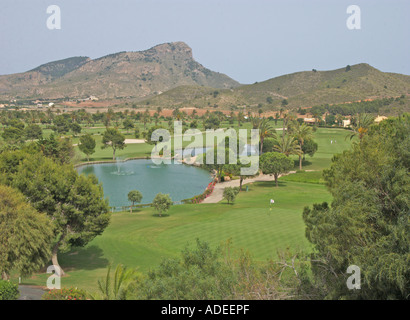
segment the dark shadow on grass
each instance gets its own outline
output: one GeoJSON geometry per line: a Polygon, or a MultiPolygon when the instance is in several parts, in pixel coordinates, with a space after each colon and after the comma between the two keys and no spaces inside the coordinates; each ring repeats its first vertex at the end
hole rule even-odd
{"type": "MultiPolygon", "coordinates": [[[[270,181],[263,181],[255,182],[256,186],[261,187],[272,188],[276,188],[276,184],[274,180],[270,181]]],[[[281,181],[279,177],[278,182],[278,188],[283,187],[287,185],[287,182],[285,181],[281,181]]],[[[250,191],[252,190],[251,188],[250,191]]]]}
{"type": "Polygon", "coordinates": [[[154,217],[161,218],[165,217],[169,217],[171,215],[167,214],[162,214],[160,217],[160,215],[156,213],[151,215],[154,217]]]}
{"type": "Polygon", "coordinates": [[[91,270],[108,267],[109,261],[104,257],[104,253],[102,249],[95,245],[84,248],[73,248],[69,253],[59,254],[59,262],[64,271],[68,273],[73,270],[91,270]]]}

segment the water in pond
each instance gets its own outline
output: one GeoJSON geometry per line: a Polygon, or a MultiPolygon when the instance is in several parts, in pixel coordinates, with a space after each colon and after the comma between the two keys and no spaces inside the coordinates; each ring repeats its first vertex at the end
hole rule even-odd
{"type": "Polygon", "coordinates": [[[78,172],[85,175],[94,174],[103,185],[104,194],[109,200],[110,206],[114,207],[127,206],[130,204],[127,198],[128,192],[132,190],[138,190],[142,193],[143,197],[142,203],[151,203],[157,193],[169,193],[173,201],[178,201],[189,198],[204,192],[212,177],[208,171],[198,168],[181,164],[161,165],[154,165],[151,160],[131,160],[124,162],[108,163],[100,164],[86,165],[78,168],[78,172]]]}

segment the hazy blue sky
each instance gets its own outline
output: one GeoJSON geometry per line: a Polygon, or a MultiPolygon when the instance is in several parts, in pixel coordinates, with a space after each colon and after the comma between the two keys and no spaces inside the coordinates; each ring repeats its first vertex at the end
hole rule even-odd
{"type": "Polygon", "coordinates": [[[0,0],[0,74],[5,74],[26,71],[44,63],[73,56],[87,56],[95,58],[120,51],[140,51],[164,42],[185,41],[193,50],[194,58],[206,67],[226,74],[242,83],[251,83],[288,73],[315,68],[319,70],[333,69],[364,62],[384,71],[410,74],[410,0],[370,0],[366,1],[320,0],[125,0],[0,0]],[[57,5],[61,7],[62,30],[49,30],[46,25],[47,16],[46,10],[49,5],[57,5]],[[361,7],[361,30],[349,30],[346,26],[347,15],[346,10],[351,3],[361,7]]]}

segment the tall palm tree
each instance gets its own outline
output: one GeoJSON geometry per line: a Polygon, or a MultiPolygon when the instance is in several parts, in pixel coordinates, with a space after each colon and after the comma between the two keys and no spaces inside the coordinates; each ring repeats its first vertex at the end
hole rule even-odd
{"type": "Polygon", "coordinates": [[[260,141],[260,155],[262,154],[263,146],[264,139],[268,137],[272,137],[276,138],[276,131],[274,127],[269,123],[269,120],[264,118],[260,121],[258,129],[259,129],[260,141]]]}
{"type": "Polygon", "coordinates": [[[299,156],[303,154],[300,145],[299,145],[297,140],[293,137],[289,135],[284,135],[281,140],[277,140],[277,142],[274,146],[274,151],[282,153],[286,155],[286,156],[293,155],[297,155],[299,156]]]}
{"type": "Polygon", "coordinates": [[[312,128],[303,123],[301,126],[298,121],[297,123],[293,129],[293,133],[294,137],[298,142],[299,145],[302,152],[299,156],[299,169],[302,170],[302,156],[303,152],[302,150],[304,143],[304,141],[311,138],[312,136],[312,128]]]}
{"type": "Polygon", "coordinates": [[[358,114],[353,120],[351,127],[353,131],[348,137],[350,137],[350,141],[353,137],[358,136],[359,140],[361,140],[367,132],[369,128],[374,122],[374,118],[371,114],[361,113],[363,114],[358,114]]]}
{"type": "Polygon", "coordinates": [[[285,128],[287,125],[287,120],[288,114],[286,113],[287,114],[283,114],[283,123],[282,138],[282,143],[284,143],[285,135],[285,128]]]}
{"type": "Polygon", "coordinates": [[[241,126],[241,122],[244,118],[244,115],[242,111],[237,114],[238,126],[239,127],[241,126]]]}
{"type": "Polygon", "coordinates": [[[253,117],[252,115],[251,121],[253,130],[254,129],[258,129],[261,121],[261,119],[257,117],[253,117]]]}

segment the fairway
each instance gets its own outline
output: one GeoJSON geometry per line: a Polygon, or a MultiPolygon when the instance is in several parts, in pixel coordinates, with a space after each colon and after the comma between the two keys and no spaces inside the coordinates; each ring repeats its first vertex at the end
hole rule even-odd
{"type": "MultiPolygon", "coordinates": [[[[234,250],[249,250],[256,260],[263,261],[276,256],[278,250],[283,250],[289,247],[293,250],[300,249],[309,250],[309,245],[305,237],[302,216],[303,207],[317,202],[330,201],[331,197],[324,185],[319,184],[281,181],[279,188],[275,188],[273,182],[259,182],[249,185],[249,191],[240,193],[234,205],[229,205],[224,201],[217,204],[199,205],[184,205],[174,206],[166,217],[158,218],[150,208],[134,213],[119,213],[113,214],[110,226],[98,237],[84,248],[74,249],[69,253],[60,254],[60,263],[69,276],[62,278],[62,287],[75,286],[87,289],[92,291],[96,289],[97,279],[104,276],[109,263],[115,265],[121,263],[144,273],[159,264],[162,258],[177,256],[186,245],[193,245],[196,238],[216,246],[231,239],[234,250]],[[275,198],[275,204],[269,209],[270,198],[275,198]]],[[[24,280],[25,284],[44,285],[47,275],[43,274],[24,280]]]]}

